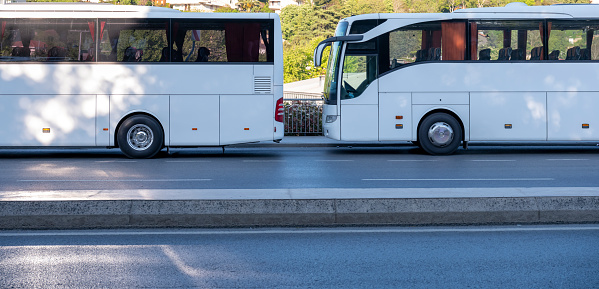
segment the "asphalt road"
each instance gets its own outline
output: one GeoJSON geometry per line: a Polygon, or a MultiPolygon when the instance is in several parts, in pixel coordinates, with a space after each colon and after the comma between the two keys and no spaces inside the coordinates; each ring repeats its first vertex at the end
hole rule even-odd
{"type": "Polygon", "coordinates": [[[599,227],[595,225],[568,225],[561,226],[453,227],[297,229],[209,230],[144,230],[0,232],[0,287],[5,288],[599,288],[599,227]]]}
{"type": "Polygon", "coordinates": [[[220,148],[184,149],[174,150],[172,155],[162,153],[158,158],[138,160],[127,159],[117,150],[92,149],[72,150],[24,150],[0,149],[0,191],[39,190],[85,190],[93,189],[108,190],[131,189],[269,189],[292,188],[483,188],[506,187],[598,187],[599,148],[592,146],[580,146],[494,147],[488,146],[472,147],[450,156],[429,156],[411,146],[385,147],[249,147],[227,148],[224,155],[220,148]]]}

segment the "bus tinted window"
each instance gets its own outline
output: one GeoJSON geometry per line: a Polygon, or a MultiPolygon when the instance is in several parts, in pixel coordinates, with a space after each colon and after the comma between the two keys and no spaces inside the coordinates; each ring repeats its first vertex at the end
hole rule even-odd
{"type": "Polygon", "coordinates": [[[272,62],[274,58],[273,51],[273,26],[272,21],[247,21],[239,20],[233,21],[185,19],[183,20],[173,20],[173,31],[171,32],[173,36],[172,45],[174,49],[182,58],[186,62],[272,62]]]}
{"type": "Polygon", "coordinates": [[[548,44],[550,52],[549,57],[550,60],[566,60],[570,61],[589,60],[599,60],[599,21],[553,21],[548,23],[549,42],[548,44]]]}
{"type": "Polygon", "coordinates": [[[388,37],[389,57],[390,61],[389,68],[392,69],[407,63],[430,61],[441,61],[464,60],[466,51],[466,23],[461,21],[448,21],[444,22],[432,22],[413,25],[390,32],[388,37]]]}
{"type": "Polygon", "coordinates": [[[104,19],[99,21],[99,33],[101,40],[99,47],[100,51],[99,61],[108,62],[150,62],[169,61],[162,57],[164,48],[168,49],[167,32],[169,20],[165,19],[138,20],[120,19],[104,19]]]}
{"type": "Polygon", "coordinates": [[[543,41],[543,21],[479,21],[471,22],[472,38],[477,38],[471,42],[477,44],[475,49],[471,49],[471,60],[499,60],[506,61],[510,60],[514,61],[521,60],[544,60],[543,41]]]}
{"type": "Polygon", "coordinates": [[[93,58],[94,40],[94,34],[95,20],[79,19],[1,19],[1,36],[0,61],[25,61],[29,62],[64,61],[85,61],[93,58]]]}
{"type": "Polygon", "coordinates": [[[409,26],[393,31],[389,33],[389,45],[390,69],[398,67],[403,64],[424,61],[441,60],[441,23],[436,22],[434,23],[423,23],[409,26]]]}
{"type": "Polygon", "coordinates": [[[248,63],[267,62],[272,63],[274,59],[274,22],[270,20],[247,20],[187,19],[180,20],[168,19],[102,19],[98,20],[76,19],[46,19],[42,20],[20,19],[2,19],[0,61],[78,61],[121,62],[238,62],[248,63]],[[96,44],[96,37],[101,40],[96,44]]]}

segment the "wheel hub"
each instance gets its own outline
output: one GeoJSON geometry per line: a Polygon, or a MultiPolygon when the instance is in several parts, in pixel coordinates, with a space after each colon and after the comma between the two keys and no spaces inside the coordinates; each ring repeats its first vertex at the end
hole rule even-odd
{"type": "Polygon", "coordinates": [[[127,140],[130,147],[136,150],[141,151],[146,149],[152,145],[153,141],[153,136],[152,131],[147,125],[143,124],[137,124],[130,128],[127,134],[127,140]]]}
{"type": "Polygon", "coordinates": [[[454,132],[450,125],[444,122],[438,122],[433,124],[430,128],[428,132],[428,136],[432,144],[436,146],[441,147],[445,146],[451,143],[454,137],[454,132]]]}

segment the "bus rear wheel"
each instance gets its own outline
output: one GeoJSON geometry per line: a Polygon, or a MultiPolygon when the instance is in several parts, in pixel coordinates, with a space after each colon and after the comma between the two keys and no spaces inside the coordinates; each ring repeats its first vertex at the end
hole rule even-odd
{"type": "Polygon", "coordinates": [[[451,115],[444,113],[433,113],[423,120],[418,131],[418,140],[421,148],[431,155],[448,155],[454,153],[459,148],[462,138],[463,133],[459,122],[451,115]]]}
{"type": "Polygon", "coordinates": [[[118,145],[122,152],[129,158],[152,158],[162,149],[164,136],[162,129],[158,122],[155,119],[145,115],[136,115],[128,118],[123,122],[118,131],[117,136],[118,145]]]}

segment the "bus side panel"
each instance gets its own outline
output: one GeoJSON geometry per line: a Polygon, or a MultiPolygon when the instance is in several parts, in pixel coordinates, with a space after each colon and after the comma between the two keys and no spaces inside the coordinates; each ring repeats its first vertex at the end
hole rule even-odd
{"type": "Polygon", "coordinates": [[[96,146],[109,146],[110,140],[110,130],[109,132],[110,124],[110,95],[97,95],[96,102],[96,146]]]}
{"type": "Polygon", "coordinates": [[[599,92],[547,92],[548,123],[549,121],[548,140],[561,141],[584,140],[599,140],[599,114],[597,110],[599,107],[599,92]]]}
{"type": "Polygon", "coordinates": [[[220,95],[220,145],[225,145],[237,143],[245,143],[272,140],[273,134],[273,130],[274,107],[272,94],[266,94],[262,95],[220,95]]]}
{"type": "Polygon", "coordinates": [[[471,105],[471,117],[470,138],[474,141],[543,141],[547,140],[546,92],[472,92],[470,101],[471,105]]]}
{"type": "Polygon", "coordinates": [[[219,135],[220,131],[219,122],[219,107],[220,103],[218,95],[171,95],[170,100],[170,146],[219,145],[219,135]]]}
{"type": "Polygon", "coordinates": [[[0,124],[0,146],[95,146],[95,138],[96,95],[0,95],[0,124]]]}
{"type": "MultiPolygon", "coordinates": [[[[143,113],[148,114],[156,118],[163,128],[164,130],[165,145],[169,146],[168,141],[170,140],[169,129],[169,95],[110,95],[110,130],[112,135],[114,136],[116,132],[117,126],[123,118],[129,115],[137,113],[143,113]]],[[[115,140],[112,136],[110,140],[110,145],[113,146],[115,140]]]]}
{"type": "Polygon", "coordinates": [[[343,104],[341,108],[342,112],[341,117],[341,140],[348,141],[378,141],[378,105],[357,105],[343,104]]]}
{"type": "Polygon", "coordinates": [[[392,141],[405,140],[407,141],[412,139],[412,102],[410,93],[380,93],[379,104],[379,141],[392,141]]]}
{"type": "Polygon", "coordinates": [[[341,140],[350,141],[379,141],[379,107],[378,79],[371,82],[359,97],[341,100],[341,140]]]}

